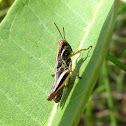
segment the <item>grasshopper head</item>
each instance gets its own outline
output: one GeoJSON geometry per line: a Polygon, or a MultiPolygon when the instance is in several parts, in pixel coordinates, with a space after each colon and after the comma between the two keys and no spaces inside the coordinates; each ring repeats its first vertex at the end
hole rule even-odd
{"type": "Polygon", "coordinates": [[[62,47],[67,45],[69,43],[65,40],[59,40],[58,43],[58,47],[62,48],[62,47]]]}

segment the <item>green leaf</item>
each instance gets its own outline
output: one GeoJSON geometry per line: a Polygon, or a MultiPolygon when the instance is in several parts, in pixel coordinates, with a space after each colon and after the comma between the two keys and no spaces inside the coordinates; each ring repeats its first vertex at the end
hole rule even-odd
{"type": "Polygon", "coordinates": [[[51,125],[55,126],[60,125],[64,125],[68,126],[72,125],[77,125],[79,121],[81,115],[96,82],[102,62],[107,52],[115,20],[117,8],[117,0],[90,0],[86,1],[82,0],[69,0],[71,1],[63,0],[65,1],[55,0],[17,0],[13,5],[9,11],[7,15],[3,21],[0,25],[0,95],[0,106],[1,110],[0,115],[0,125],[51,125]],[[65,27],[66,40],[68,41],[74,51],[83,48],[87,48],[90,46],[94,46],[89,50],[81,53],[81,55],[77,55],[73,57],[73,70],[83,78],[80,80],[73,75],[71,75],[71,82],[69,88],[65,88],[61,102],[57,106],[53,101],[49,102],[46,99],[50,91],[53,79],[50,75],[54,73],[55,59],[57,51],[57,40],[61,38],[57,30],[54,25],[54,21],[58,26],[61,31],[63,26],[65,27]]]}

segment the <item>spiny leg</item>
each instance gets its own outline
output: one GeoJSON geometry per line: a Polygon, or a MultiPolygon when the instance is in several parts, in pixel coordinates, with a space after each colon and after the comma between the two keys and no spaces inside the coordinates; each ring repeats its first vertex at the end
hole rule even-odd
{"type": "Polygon", "coordinates": [[[77,74],[71,70],[69,71],[71,72],[80,79],[82,79],[82,77],[81,77],[77,74]]]}
{"type": "Polygon", "coordinates": [[[81,49],[77,51],[72,53],[71,56],[73,56],[81,52],[82,51],[89,50],[87,49],[92,48],[92,46],[90,46],[86,49],[81,49]]]}
{"type": "Polygon", "coordinates": [[[72,71],[72,63],[70,63],[69,70],[71,72],[80,79],[82,79],[79,75],[72,71]]]}

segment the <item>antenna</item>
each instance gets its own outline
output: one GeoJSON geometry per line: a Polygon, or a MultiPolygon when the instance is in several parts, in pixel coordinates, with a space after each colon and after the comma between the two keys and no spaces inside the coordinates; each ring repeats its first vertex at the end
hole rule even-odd
{"type": "Polygon", "coordinates": [[[65,41],[65,31],[63,26],[63,31],[64,39],[65,41]]]}
{"type": "Polygon", "coordinates": [[[61,38],[64,39],[65,39],[65,35],[64,28],[63,26],[63,32],[64,38],[63,37],[57,25],[54,23],[54,25],[55,25],[57,29],[60,34],[61,38]]]}

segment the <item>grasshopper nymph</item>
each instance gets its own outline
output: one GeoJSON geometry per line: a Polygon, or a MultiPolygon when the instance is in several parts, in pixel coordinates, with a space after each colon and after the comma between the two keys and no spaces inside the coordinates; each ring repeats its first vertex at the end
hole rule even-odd
{"type": "Polygon", "coordinates": [[[58,41],[58,47],[56,59],[55,74],[52,87],[50,92],[47,98],[48,101],[51,101],[52,99],[57,103],[59,102],[62,96],[63,90],[63,88],[66,83],[66,82],[70,80],[70,74],[71,72],[80,79],[82,78],[74,72],[72,70],[72,64],[71,57],[81,52],[82,51],[87,50],[93,46],[89,46],[87,49],[81,49],[75,52],[73,52],[71,47],[68,42],[67,42],[65,38],[65,34],[64,27],[63,28],[63,37],[59,29],[55,23],[54,23],[58,31],[59,32],[62,39],[63,40],[58,41]]]}

